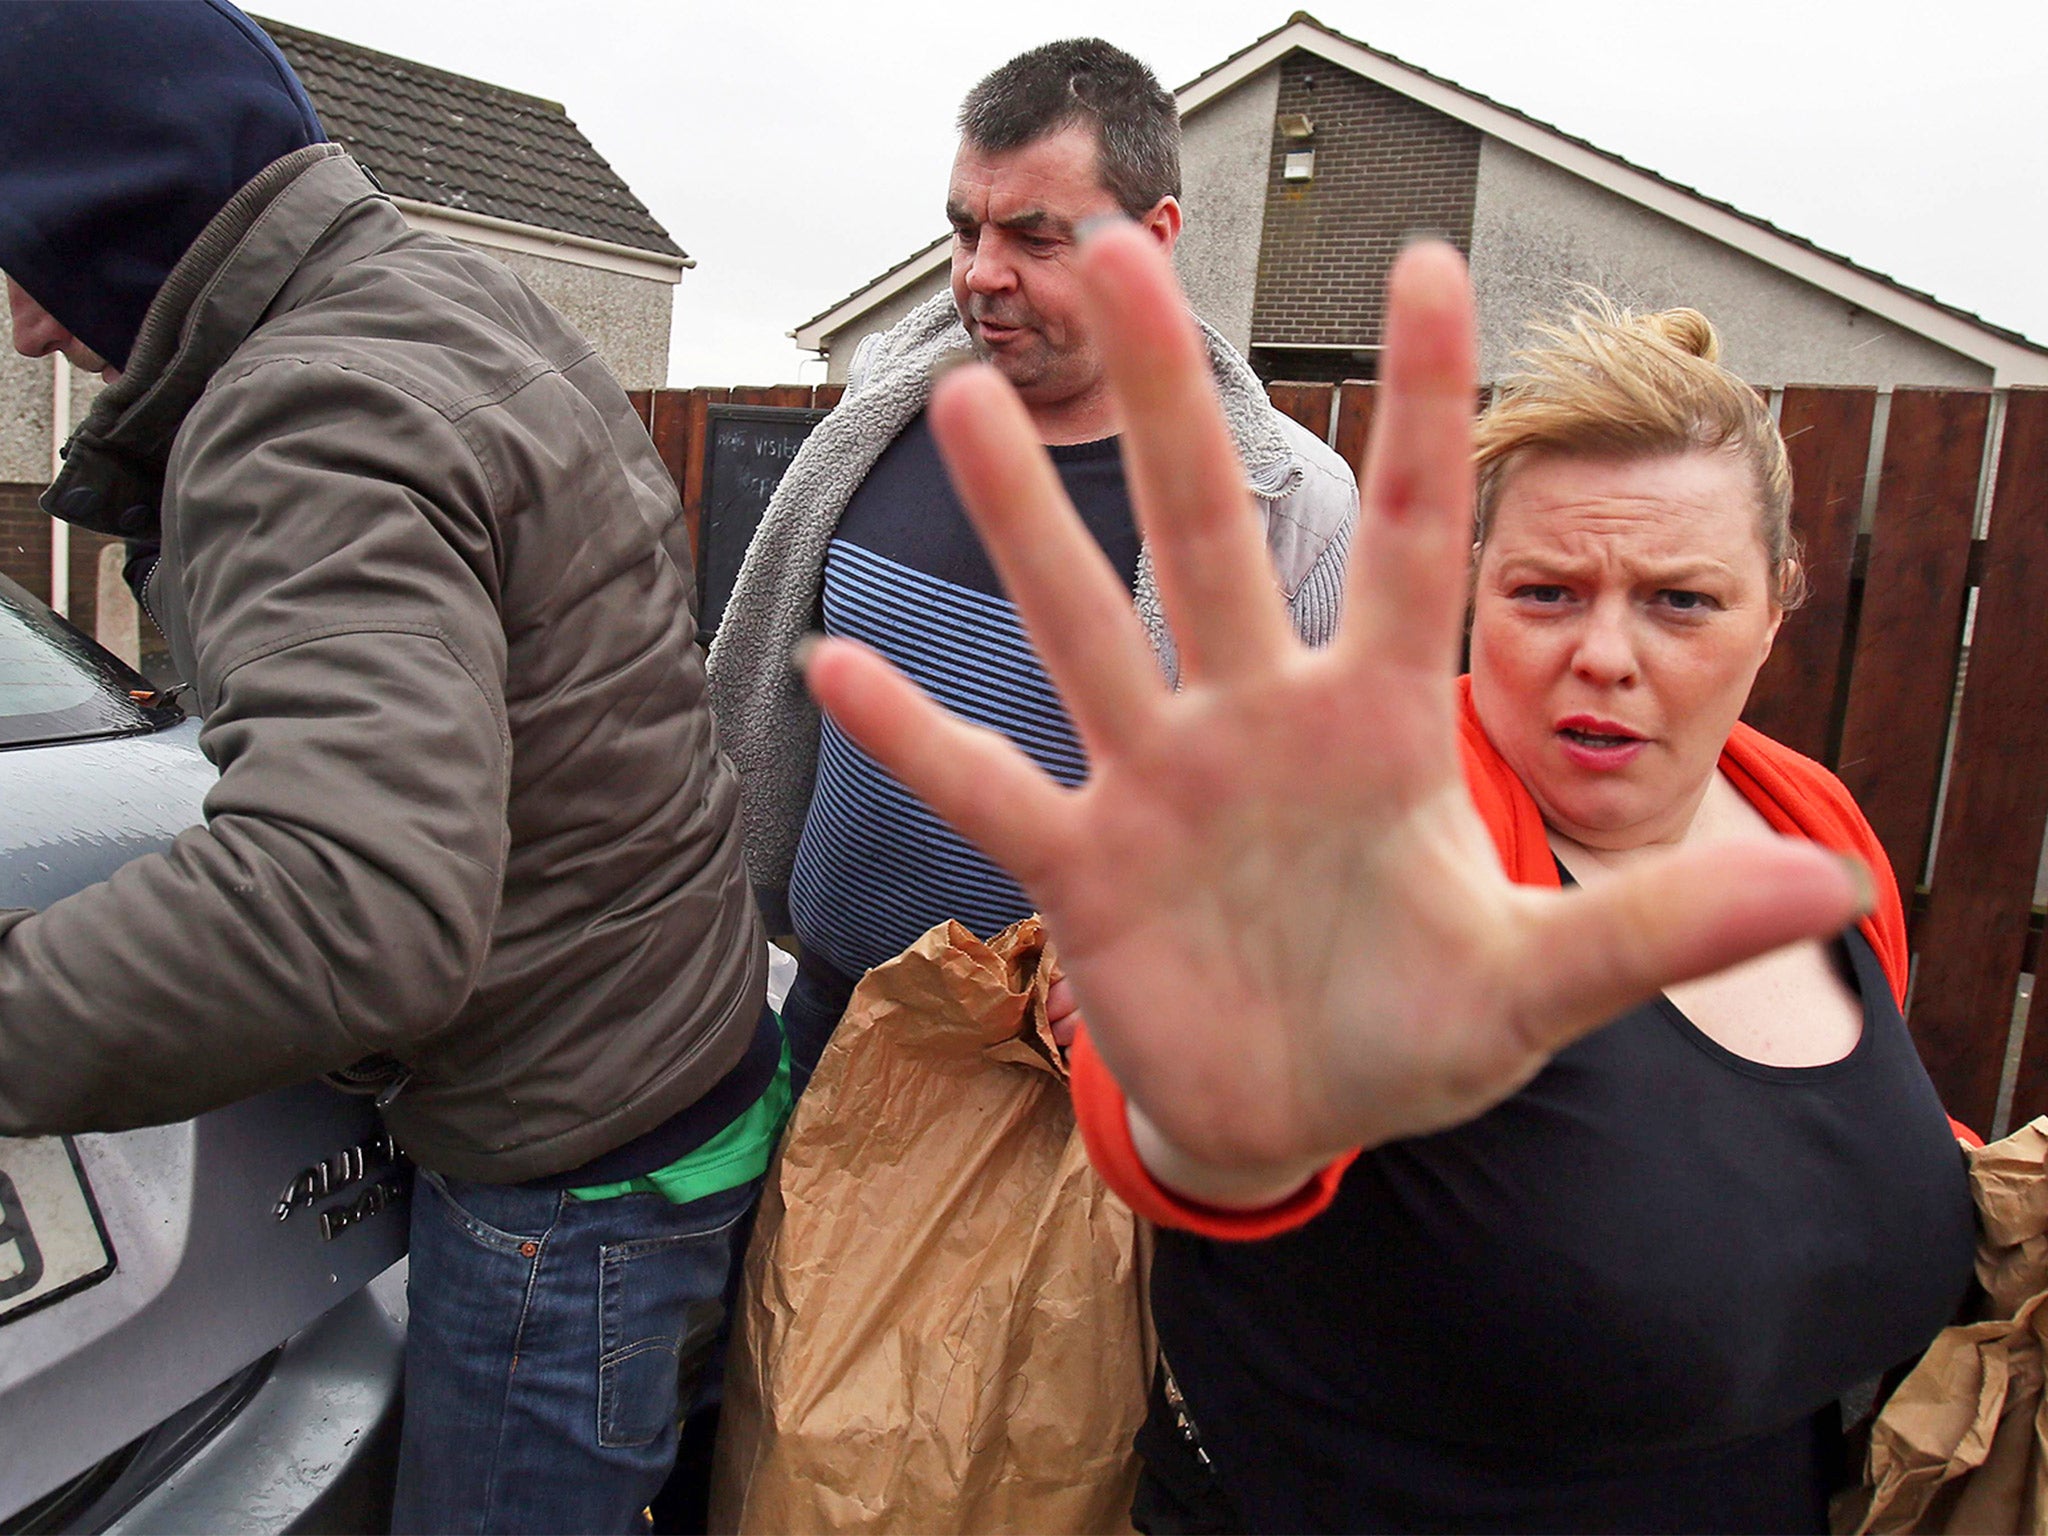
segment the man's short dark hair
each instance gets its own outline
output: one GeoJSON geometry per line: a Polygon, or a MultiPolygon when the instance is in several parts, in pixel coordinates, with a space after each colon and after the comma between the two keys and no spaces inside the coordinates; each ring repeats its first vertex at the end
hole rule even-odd
{"type": "Polygon", "coordinates": [[[1180,193],[1180,132],[1176,103],[1143,62],[1099,38],[1080,38],[1049,43],[1022,54],[990,73],[966,95],[957,122],[964,139],[980,150],[999,154],[1018,149],[1070,126],[1089,125],[1096,131],[1100,182],[1130,217],[1141,217],[1164,198],[1180,193]]]}

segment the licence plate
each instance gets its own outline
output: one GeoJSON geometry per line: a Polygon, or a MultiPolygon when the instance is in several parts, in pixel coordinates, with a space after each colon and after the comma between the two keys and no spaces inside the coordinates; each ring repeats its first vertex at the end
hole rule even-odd
{"type": "Polygon", "coordinates": [[[69,1136],[25,1139],[0,1139],[0,1323],[101,1280],[113,1271],[116,1260],[88,1181],[69,1136]]]}

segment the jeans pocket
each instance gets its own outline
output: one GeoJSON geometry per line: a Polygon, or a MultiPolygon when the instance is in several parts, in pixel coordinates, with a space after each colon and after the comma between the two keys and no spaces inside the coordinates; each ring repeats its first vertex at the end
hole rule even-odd
{"type": "Polygon", "coordinates": [[[530,1258],[551,1229],[562,1197],[555,1191],[535,1191],[454,1180],[421,1168],[416,1176],[432,1186],[449,1220],[475,1243],[493,1252],[530,1258]]]}
{"type": "Polygon", "coordinates": [[[609,1448],[644,1446],[675,1430],[680,1417],[683,1377],[696,1378],[720,1334],[733,1241],[752,1202],[753,1184],[676,1209],[681,1221],[716,1222],[702,1229],[606,1245],[599,1250],[599,1445],[609,1448]]]}

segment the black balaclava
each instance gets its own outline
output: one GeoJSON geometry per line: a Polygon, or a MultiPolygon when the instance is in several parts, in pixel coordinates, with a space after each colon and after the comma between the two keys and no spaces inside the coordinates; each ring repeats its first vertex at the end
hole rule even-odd
{"type": "Polygon", "coordinates": [[[275,159],[326,138],[313,107],[288,64],[259,26],[223,0],[15,0],[0,4],[0,267],[75,337],[114,366],[124,368],[153,297],[185,251],[242,186],[275,159]]]}

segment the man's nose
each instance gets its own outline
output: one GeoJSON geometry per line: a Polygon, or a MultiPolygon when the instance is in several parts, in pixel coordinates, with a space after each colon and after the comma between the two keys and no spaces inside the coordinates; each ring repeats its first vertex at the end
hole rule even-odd
{"type": "Polygon", "coordinates": [[[966,280],[969,290],[980,293],[995,293],[1014,286],[1015,278],[1014,269],[1000,249],[1000,242],[985,237],[978,244],[968,266],[966,280]]]}
{"type": "Polygon", "coordinates": [[[10,278],[7,283],[15,349],[25,357],[40,358],[59,351],[73,339],[70,333],[10,278]]]}

